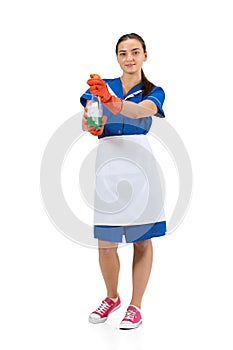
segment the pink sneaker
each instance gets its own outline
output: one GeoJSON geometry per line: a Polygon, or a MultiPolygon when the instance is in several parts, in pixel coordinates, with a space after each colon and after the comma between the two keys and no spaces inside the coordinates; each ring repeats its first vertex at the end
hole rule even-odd
{"type": "Polygon", "coordinates": [[[103,300],[101,304],[94,312],[90,314],[89,318],[89,322],[96,324],[105,322],[107,319],[109,315],[109,314],[118,309],[121,305],[121,301],[119,295],[118,298],[116,302],[109,298],[108,297],[103,300]]]}
{"type": "Polygon", "coordinates": [[[133,329],[139,327],[142,322],[142,319],[141,314],[138,308],[137,308],[132,305],[130,305],[127,309],[125,317],[123,319],[120,324],[120,329],[133,329]]]}

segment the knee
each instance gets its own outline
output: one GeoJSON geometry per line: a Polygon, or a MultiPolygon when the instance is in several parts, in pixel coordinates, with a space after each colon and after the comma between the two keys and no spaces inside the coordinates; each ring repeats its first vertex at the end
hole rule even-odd
{"type": "Polygon", "coordinates": [[[110,258],[117,253],[117,249],[115,248],[99,248],[99,256],[103,258],[110,258]]]}
{"type": "Polygon", "coordinates": [[[99,255],[102,257],[112,257],[115,253],[116,255],[117,251],[118,245],[116,243],[112,242],[103,241],[99,241],[99,255]]]}
{"type": "Polygon", "coordinates": [[[145,253],[149,249],[151,249],[152,245],[152,243],[150,239],[146,240],[137,242],[134,242],[134,250],[137,252],[141,253],[141,254],[145,253]]]}

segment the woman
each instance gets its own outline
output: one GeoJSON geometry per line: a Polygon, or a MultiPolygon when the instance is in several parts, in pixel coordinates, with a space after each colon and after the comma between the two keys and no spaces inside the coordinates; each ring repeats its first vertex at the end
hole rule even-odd
{"type": "Polygon", "coordinates": [[[87,83],[91,87],[81,96],[81,102],[85,109],[93,93],[100,98],[104,106],[104,115],[101,129],[87,126],[87,116],[85,111],[82,122],[83,129],[98,137],[99,143],[96,164],[95,224],[94,229],[94,236],[98,241],[100,266],[107,290],[107,296],[96,310],[90,314],[89,321],[96,324],[106,321],[110,313],[119,308],[121,304],[120,297],[118,293],[118,280],[120,265],[117,249],[124,235],[127,243],[133,242],[134,252],[132,274],[133,279],[132,298],[124,318],[120,324],[120,329],[131,329],[136,328],[142,323],[141,310],[141,303],[151,272],[153,252],[151,238],[164,235],[166,231],[166,223],[163,208],[163,201],[158,173],[146,135],[150,128],[152,121],[152,116],[165,117],[162,107],[165,96],[162,88],[154,85],[146,79],[141,65],[147,60],[147,53],[144,41],[139,35],[132,33],[122,36],[118,41],[116,47],[117,60],[122,70],[122,77],[113,79],[90,78],[87,83]],[[116,182],[120,183],[123,184],[123,190],[116,189],[116,182]],[[124,180],[132,185],[132,188],[124,187],[124,180]]]}

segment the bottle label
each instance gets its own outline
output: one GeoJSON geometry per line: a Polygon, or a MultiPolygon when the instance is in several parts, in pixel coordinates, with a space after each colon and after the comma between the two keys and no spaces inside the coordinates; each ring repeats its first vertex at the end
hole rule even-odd
{"type": "Polygon", "coordinates": [[[89,107],[88,105],[87,118],[87,122],[89,127],[96,127],[100,129],[102,125],[102,117],[101,113],[99,109],[98,102],[93,102],[89,107]]]}
{"type": "Polygon", "coordinates": [[[101,119],[103,118],[99,117],[88,116],[87,118],[87,122],[89,127],[96,127],[101,128],[102,124],[102,120],[101,119]]]}

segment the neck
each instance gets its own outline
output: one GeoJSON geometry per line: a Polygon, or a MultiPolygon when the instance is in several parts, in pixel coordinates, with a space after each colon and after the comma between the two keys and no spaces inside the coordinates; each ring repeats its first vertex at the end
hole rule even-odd
{"type": "Polygon", "coordinates": [[[141,71],[133,74],[129,74],[123,73],[122,77],[120,78],[121,80],[124,92],[125,93],[126,93],[134,86],[141,82],[141,71]]]}
{"type": "Polygon", "coordinates": [[[141,71],[131,74],[125,73],[124,72],[121,78],[121,81],[126,85],[131,85],[133,86],[141,82],[141,71]]]}

